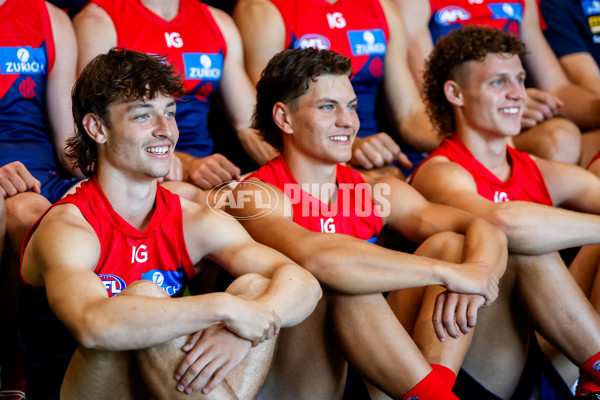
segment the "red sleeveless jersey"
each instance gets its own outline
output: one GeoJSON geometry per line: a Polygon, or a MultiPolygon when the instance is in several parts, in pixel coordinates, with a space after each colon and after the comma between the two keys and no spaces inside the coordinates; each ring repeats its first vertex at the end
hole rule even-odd
{"type": "Polygon", "coordinates": [[[375,109],[377,88],[383,79],[385,58],[389,31],[385,15],[378,0],[338,0],[334,5],[324,0],[270,0],[278,9],[284,21],[286,32],[285,44],[287,48],[305,48],[310,47],[335,51],[351,59],[353,68],[351,80],[359,101],[358,111],[361,124],[360,137],[379,132],[375,118],[375,109]]]}
{"type": "Polygon", "coordinates": [[[336,204],[330,207],[308,193],[302,185],[298,184],[288,167],[283,157],[279,156],[262,167],[256,172],[250,175],[247,179],[254,178],[272,184],[282,190],[291,201],[293,206],[293,221],[303,227],[314,232],[341,233],[374,243],[382,227],[382,222],[372,197],[370,187],[359,173],[341,165],[337,165],[337,184],[328,189],[321,185],[320,190],[333,190],[337,188],[336,204]]]}
{"type": "MultiPolygon", "coordinates": [[[[479,195],[491,201],[497,202],[514,201],[527,201],[550,206],[554,205],[546,186],[542,175],[536,163],[526,154],[508,146],[508,156],[512,162],[512,173],[510,178],[504,182],[499,179],[494,175],[477,160],[456,134],[449,138],[445,138],[440,145],[421,165],[425,164],[430,157],[443,156],[460,165],[472,175],[475,181],[479,195]]],[[[418,174],[419,166],[412,176],[418,174]]],[[[448,181],[448,185],[453,184],[448,181]]]]}
{"type": "MultiPolygon", "coordinates": [[[[69,195],[51,207],[68,203],[76,205],[96,233],[100,242],[101,251],[99,259],[94,271],[103,281],[110,297],[118,294],[128,285],[137,280],[149,280],[160,286],[171,296],[182,296],[182,289],[195,275],[195,270],[186,248],[183,234],[181,205],[179,197],[158,185],[155,209],[150,222],[143,233],[136,229],[115,212],[99,185],[95,176],[78,188],[76,193],[69,195]]],[[[23,247],[23,252],[39,223],[40,218],[27,235],[23,247]]]]}
{"type": "Polygon", "coordinates": [[[180,133],[176,149],[198,157],[205,157],[213,153],[213,141],[207,127],[209,107],[209,96],[218,88],[227,51],[225,40],[207,5],[195,0],[181,0],[178,14],[172,21],[165,21],[142,4],[141,0],[93,0],[92,2],[104,9],[111,18],[117,34],[117,46],[150,54],[164,55],[183,75],[186,94],[177,103],[177,121],[180,133]]]}
{"type": "Polygon", "coordinates": [[[524,0],[503,1],[491,0],[430,0],[431,13],[429,27],[434,44],[442,36],[447,34],[452,30],[468,25],[481,25],[509,31],[518,36],[520,35],[520,27],[525,7],[524,0]]]}

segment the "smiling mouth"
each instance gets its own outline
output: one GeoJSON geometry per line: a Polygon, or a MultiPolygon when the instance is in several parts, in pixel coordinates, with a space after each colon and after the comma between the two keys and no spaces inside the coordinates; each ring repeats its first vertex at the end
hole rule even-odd
{"type": "Polygon", "coordinates": [[[143,149],[148,153],[160,155],[168,153],[170,146],[157,146],[155,147],[150,147],[143,149]]]}
{"type": "Polygon", "coordinates": [[[500,112],[504,114],[513,115],[515,115],[519,113],[519,107],[506,107],[508,108],[504,108],[500,109],[500,112]]]}
{"type": "Polygon", "coordinates": [[[351,136],[342,135],[338,135],[336,136],[329,136],[328,139],[333,141],[344,142],[349,141],[350,137],[351,136]]]}

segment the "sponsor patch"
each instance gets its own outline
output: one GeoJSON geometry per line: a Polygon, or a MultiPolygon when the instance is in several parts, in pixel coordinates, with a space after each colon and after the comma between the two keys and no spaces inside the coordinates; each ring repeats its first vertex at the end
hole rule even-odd
{"type": "Polygon", "coordinates": [[[587,0],[585,1],[581,1],[581,5],[584,13],[587,16],[595,15],[600,14],[600,1],[596,0],[591,1],[587,0]]]}
{"type": "Polygon", "coordinates": [[[147,280],[153,282],[165,290],[165,291],[169,296],[173,296],[179,292],[183,288],[182,279],[184,274],[180,267],[180,270],[174,271],[166,271],[157,269],[151,270],[142,274],[142,280],[147,280]]]}
{"type": "Polygon", "coordinates": [[[588,22],[592,33],[595,34],[600,32],[600,16],[592,16],[588,18],[588,22]]]}
{"type": "Polygon", "coordinates": [[[510,3],[507,2],[503,3],[494,3],[487,5],[492,15],[490,16],[494,19],[506,19],[511,20],[522,21],[523,11],[522,5],[518,3],[510,3]]]}
{"type": "Polygon", "coordinates": [[[378,55],[384,55],[386,52],[386,40],[382,29],[375,29],[373,30],[360,30],[348,31],[347,34],[353,56],[378,55]]]}
{"type": "Polygon", "coordinates": [[[183,57],[186,79],[194,80],[213,81],[219,81],[221,77],[223,66],[223,54],[184,53],[183,57]]]}
{"type": "Polygon", "coordinates": [[[23,47],[0,47],[0,60],[3,60],[0,64],[0,74],[4,75],[13,74],[26,74],[37,75],[46,74],[46,54],[43,48],[33,48],[29,46],[23,47]]]}

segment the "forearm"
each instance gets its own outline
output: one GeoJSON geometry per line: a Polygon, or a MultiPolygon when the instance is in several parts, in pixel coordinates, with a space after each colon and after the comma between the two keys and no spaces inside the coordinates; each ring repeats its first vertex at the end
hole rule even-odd
{"type": "Polygon", "coordinates": [[[543,254],[562,249],[589,244],[600,243],[600,216],[576,212],[559,208],[524,202],[510,202],[501,204],[498,209],[490,215],[490,221],[504,232],[508,239],[509,251],[521,254],[543,254]]]}
{"type": "Polygon", "coordinates": [[[313,311],[322,295],[322,291],[318,282],[308,271],[295,265],[285,264],[276,269],[265,292],[255,300],[266,303],[272,306],[282,321],[282,327],[290,327],[298,324],[308,317],[313,311]]]}
{"type": "Polygon", "coordinates": [[[443,269],[450,268],[453,264],[428,258],[391,250],[359,240],[349,242],[346,237],[335,241],[330,238],[327,247],[321,247],[310,256],[301,264],[314,274],[321,284],[332,290],[347,294],[369,294],[444,283],[443,274],[443,269]]]}
{"type": "Polygon", "coordinates": [[[564,106],[559,111],[560,115],[575,122],[581,129],[592,129],[600,127],[600,96],[593,94],[589,91],[572,84],[563,85],[563,86],[556,91],[556,95],[564,102],[564,106]]]}
{"type": "Polygon", "coordinates": [[[485,264],[489,267],[496,277],[501,278],[505,272],[508,254],[507,239],[503,232],[496,228],[485,220],[478,218],[469,225],[465,233],[465,240],[463,257],[463,261],[467,263],[476,262],[480,262],[485,264]]]}
{"type": "Polygon", "coordinates": [[[430,153],[437,148],[441,141],[441,138],[431,124],[425,112],[424,108],[419,108],[414,110],[413,113],[396,121],[402,141],[418,151],[430,153]]]}
{"type": "Polygon", "coordinates": [[[224,293],[213,293],[205,295],[176,298],[158,298],[124,294],[105,300],[83,313],[83,317],[71,329],[77,340],[85,347],[102,350],[117,351],[131,350],[149,347],[167,342],[181,336],[196,332],[209,326],[222,322],[226,319],[226,305],[232,296],[224,293]]]}

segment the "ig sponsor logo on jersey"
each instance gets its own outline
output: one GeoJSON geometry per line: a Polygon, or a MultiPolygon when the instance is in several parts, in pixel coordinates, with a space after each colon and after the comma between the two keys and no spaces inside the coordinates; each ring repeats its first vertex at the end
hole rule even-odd
{"type": "Polygon", "coordinates": [[[343,17],[342,13],[338,12],[333,12],[335,13],[327,13],[327,19],[330,29],[342,29],[346,27],[346,22],[344,17],[343,17]]]}
{"type": "Polygon", "coordinates": [[[436,12],[434,18],[437,24],[443,26],[447,26],[455,24],[461,21],[466,21],[471,19],[471,14],[466,10],[460,7],[456,6],[449,6],[443,8],[436,12]]]}
{"type": "Polygon", "coordinates": [[[30,74],[35,75],[46,74],[45,66],[46,62],[46,54],[43,48],[33,48],[29,46],[24,47],[4,47],[0,48],[0,60],[3,60],[0,64],[0,74],[30,74]]]}
{"type": "Polygon", "coordinates": [[[111,297],[118,295],[121,291],[125,289],[126,285],[124,281],[119,277],[115,275],[109,274],[100,274],[99,277],[103,282],[106,289],[110,298],[111,297]]]}
{"type": "Polygon", "coordinates": [[[507,202],[511,200],[508,197],[507,193],[499,191],[495,191],[494,198],[494,203],[507,202]]]}
{"type": "Polygon", "coordinates": [[[183,56],[186,79],[209,81],[218,81],[221,77],[223,66],[223,55],[219,53],[212,54],[198,53],[184,53],[183,56]]]}
{"type": "Polygon", "coordinates": [[[352,51],[353,56],[376,55],[384,55],[386,51],[386,46],[385,37],[382,29],[376,29],[372,30],[362,30],[348,31],[348,37],[352,51]]]}
{"type": "Polygon", "coordinates": [[[183,271],[178,270],[176,271],[166,271],[155,269],[142,274],[142,280],[147,280],[153,282],[165,290],[165,291],[169,296],[173,296],[179,292],[183,286],[182,281],[183,275],[183,271]]]}
{"type": "Polygon", "coordinates": [[[330,50],[330,44],[329,40],[325,37],[321,35],[317,34],[306,34],[299,38],[294,44],[294,48],[313,48],[319,50],[330,50]]]}
{"type": "Polygon", "coordinates": [[[488,5],[489,8],[492,14],[492,19],[504,19],[515,20],[520,22],[522,20],[523,10],[522,5],[518,3],[494,3],[488,5]]]}

